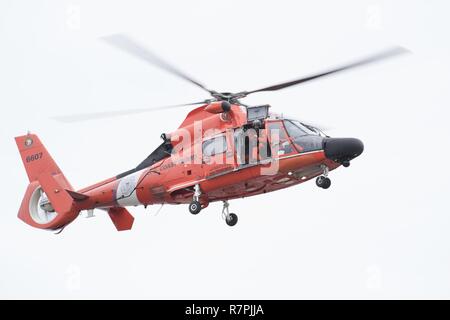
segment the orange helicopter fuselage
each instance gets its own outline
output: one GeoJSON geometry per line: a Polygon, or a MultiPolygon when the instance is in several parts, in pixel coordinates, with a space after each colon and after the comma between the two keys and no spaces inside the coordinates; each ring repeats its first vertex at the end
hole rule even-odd
{"type": "MultiPolygon", "coordinates": [[[[228,208],[227,200],[263,194],[302,183],[336,168],[344,162],[330,156],[323,147],[324,136],[317,134],[306,135],[300,142],[290,133],[286,125],[293,122],[268,114],[268,106],[254,107],[259,109],[244,108],[238,105],[220,102],[213,102],[192,110],[178,129],[170,134],[163,134],[164,143],[136,168],[80,190],[74,190],[36,135],[29,134],[15,138],[30,181],[19,211],[19,218],[31,226],[43,229],[56,230],[61,229],[74,220],[82,210],[102,209],[107,211],[118,230],[129,230],[135,220],[125,207],[130,206],[161,204],[184,204],[196,202],[202,208],[215,201],[225,201],[224,206],[228,208]],[[253,113],[265,110],[265,116],[251,121],[249,110],[253,113]]],[[[362,152],[362,144],[358,145],[359,141],[345,141],[352,151],[347,160],[362,152]]],[[[341,146],[333,147],[330,142],[331,151],[339,151],[341,146]]]]}

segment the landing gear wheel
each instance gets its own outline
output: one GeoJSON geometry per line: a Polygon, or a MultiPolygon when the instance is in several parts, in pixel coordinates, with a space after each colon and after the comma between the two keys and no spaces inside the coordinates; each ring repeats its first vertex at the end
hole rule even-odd
{"type": "Polygon", "coordinates": [[[231,213],[225,218],[227,219],[225,219],[228,226],[233,226],[237,224],[238,220],[238,216],[236,215],[237,214],[231,213]]]}
{"type": "Polygon", "coordinates": [[[328,189],[331,185],[331,180],[328,178],[324,176],[318,176],[316,180],[316,185],[324,189],[328,189]]]}
{"type": "Polygon", "coordinates": [[[201,206],[200,202],[193,200],[189,205],[189,209],[190,213],[195,215],[199,213],[201,210],[202,209],[201,206]]]}
{"type": "Polygon", "coordinates": [[[320,176],[316,178],[316,184],[318,187],[322,187],[323,183],[323,182],[325,178],[324,176],[320,176]]]}
{"type": "Polygon", "coordinates": [[[325,178],[322,186],[323,189],[328,189],[331,185],[331,180],[329,178],[325,178]]]}
{"type": "Polygon", "coordinates": [[[348,167],[350,166],[350,161],[348,160],[344,160],[343,162],[342,160],[342,165],[347,168],[348,167]]]}

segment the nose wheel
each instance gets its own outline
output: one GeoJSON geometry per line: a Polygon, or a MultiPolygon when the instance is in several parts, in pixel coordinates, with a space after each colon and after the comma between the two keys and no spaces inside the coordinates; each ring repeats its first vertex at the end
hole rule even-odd
{"type": "Polygon", "coordinates": [[[318,176],[316,180],[316,185],[321,188],[326,189],[328,189],[331,185],[331,181],[328,177],[322,176],[318,176]]]}
{"type": "Polygon", "coordinates": [[[236,225],[238,221],[238,217],[237,215],[233,213],[229,213],[229,204],[227,200],[226,199],[223,203],[222,217],[223,217],[225,221],[228,226],[232,226],[236,225]]]}
{"type": "Polygon", "coordinates": [[[316,178],[316,185],[321,188],[326,189],[328,189],[331,185],[331,181],[328,177],[328,174],[329,170],[327,166],[323,165],[322,164],[323,175],[320,176],[316,178]]]}

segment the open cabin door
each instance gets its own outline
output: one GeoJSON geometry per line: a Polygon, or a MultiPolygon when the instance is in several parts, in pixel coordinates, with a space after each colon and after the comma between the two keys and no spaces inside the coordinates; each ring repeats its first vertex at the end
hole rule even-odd
{"type": "Polygon", "coordinates": [[[233,136],[234,138],[235,152],[235,164],[236,168],[242,168],[258,164],[258,132],[252,129],[244,130],[243,128],[235,129],[233,136]]]}

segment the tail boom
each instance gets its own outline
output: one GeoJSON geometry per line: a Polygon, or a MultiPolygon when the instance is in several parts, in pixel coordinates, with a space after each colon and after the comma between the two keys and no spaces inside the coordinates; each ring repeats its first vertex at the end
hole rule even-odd
{"type": "Polygon", "coordinates": [[[131,229],[135,218],[123,207],[127,205],[134,205],[139,204],[135,188],[139,173],[122,179],[112,178],[78,191],[74,190],[58,166],[39,139],[34,133],[15,138],[30,184],[27,188],[18,213],[18,218],[34,228],[53,230],[58,230],[72,222],[79,214],[81,210],[88,210],[99,208],[107,210],[112,221],[118,231],[131,229]]]}

